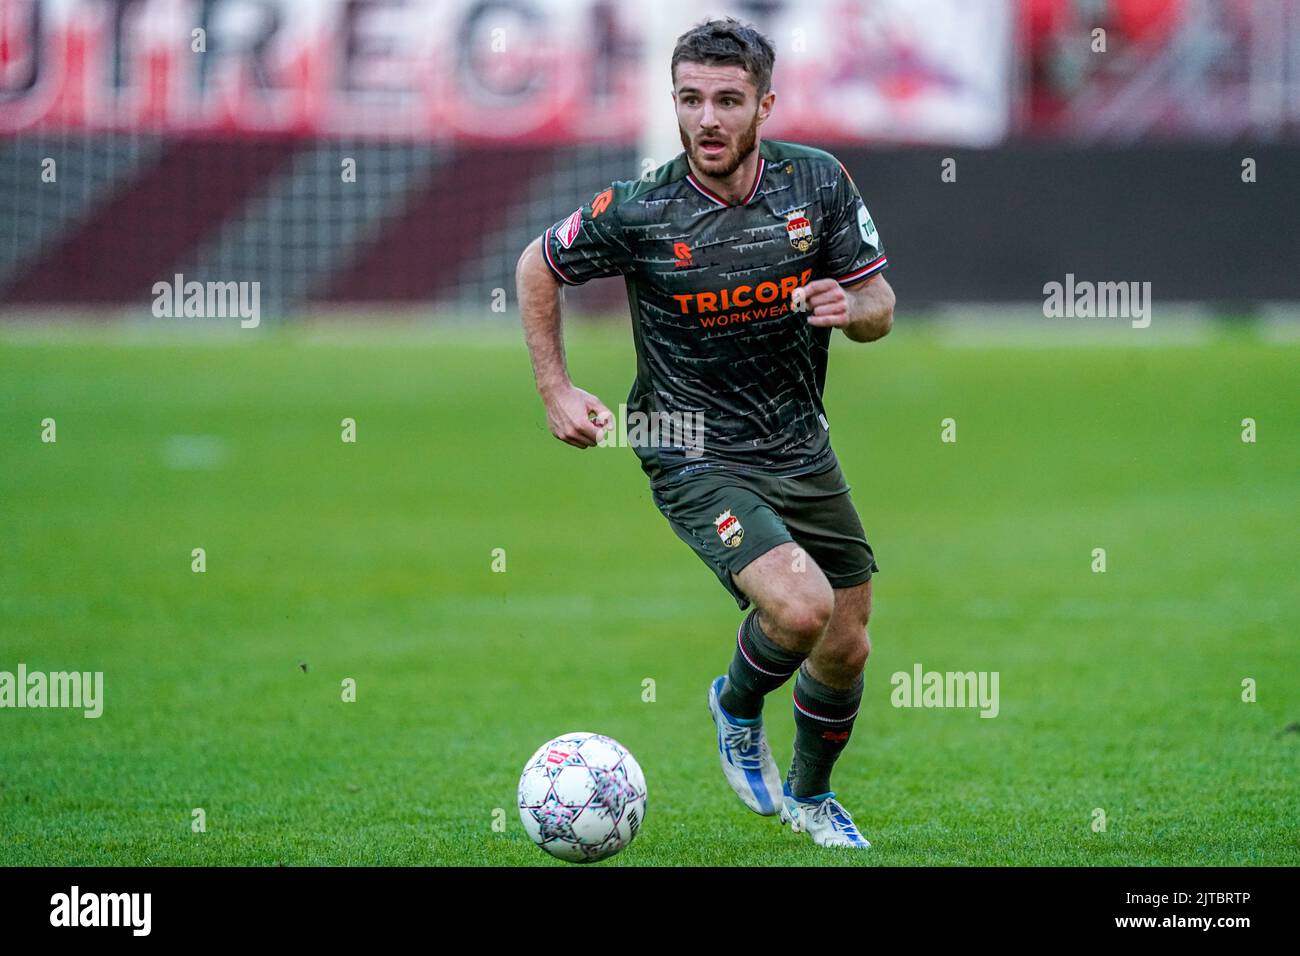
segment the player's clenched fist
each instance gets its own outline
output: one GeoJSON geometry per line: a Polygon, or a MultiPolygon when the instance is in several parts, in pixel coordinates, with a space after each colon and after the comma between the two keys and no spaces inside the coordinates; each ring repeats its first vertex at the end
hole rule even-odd
{"type": "Polygon", "coordinates": [[[848,295],[836,280],[824,278],[814,280],[791,293],[792,307],[796,310],[808,312],[808,324],[821,327],[842,327],[849,323],[848,295]]]}
{"type": "Polygon", "coordinates": [[[549,429],[555,437],[575,447],[588,448],[597,445],[604,433],[613,423],[613,414],[597,397],[582,389],[570,385],[565,388],[544,395],[549,429]]]}

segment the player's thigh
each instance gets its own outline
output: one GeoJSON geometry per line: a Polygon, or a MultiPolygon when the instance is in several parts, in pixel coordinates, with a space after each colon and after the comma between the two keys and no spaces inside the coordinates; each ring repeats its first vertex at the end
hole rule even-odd
{"type": "Polygon", "coordinates": [[[778,545],[761,555],[735,575],[738,586],[761,610],[764,616],[776,629],[793,638],[814,640],[822,634],[833,614],[834,595],[830,584],[818,565],[804,550],[791,541],[778,545]]]}
{"type": "Polygon", "coordinates": [[[856,628],[865,629],[869,621],[872,605],[872,580],[868,580],[852,587],[834,589],[834,609],[830,627],[839,629],[850,630],[856,628]]]}
{"type": "Polygon", "coordinates": [[[743,610],[753,599],[738,586],[736,575],[767,553],[782,545],[794,546],[789,532],[770,500],[732,477],[703,474],[677,482],[651,488],[653,500],[675,532],[710,568],[743,610]]]}
{"type": "Polygon", "coordinates": [[[781,516],[796,544],[807,551],[824,573],[831,586],[838,591],[852,589],[870,580],[879,569],[851,496],[848,485],[837,463],[832,468],[818,474],[785,479],[781,483],[781,516]]]}
{"type": "Polygon", "coordinates": [[[868,628],[872,599],[872,580],[867,580],[861,584],[847,588],[834,589],[834,609],[825,634],[817,649],[818,656],[838,660],[853,668],[861,669],[870,653],[868,628]]]}

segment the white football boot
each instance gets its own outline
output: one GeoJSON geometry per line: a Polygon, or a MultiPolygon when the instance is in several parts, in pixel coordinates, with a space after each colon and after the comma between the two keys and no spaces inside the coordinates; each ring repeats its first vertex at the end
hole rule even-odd
{"type": "Polygon", "coordinates": [[[791,794],[788,785],[783,785],[783,799],[780,815],[782,824],[789,823],[793,832],[807,832],[816,844],[823,846],[847,847],[863,849],[870,848],[870,842],[861,835],[848,812],[836,799],[833,791],[814,798],[797,798],[791,794]]]}
{"type": "Polygon", "coordinates": [[[711,683],[708,695],[709,709],[716,725],[720,760],[727,782],[745,805],[757,814],[770,816],[777,814],[781,791],[781,778],[760,720],[753,723],[740,723],[723,709],[718,699],[726,679],[724,674],[711,683]]]}

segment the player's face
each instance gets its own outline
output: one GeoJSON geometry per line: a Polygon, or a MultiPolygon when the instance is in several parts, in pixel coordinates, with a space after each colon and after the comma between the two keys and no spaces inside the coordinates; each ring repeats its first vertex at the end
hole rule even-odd
{"type": "Polygon", "coordinates": [[[770,91],[760,100],[749,74],[743,67],[732,65],[710,65],[687,62],[677,64],[674,97],[682,144],[695,166],[706,175],[724,179],[733,173],[757,145],[759,125],[767,118],[775,95],[770,91]]]}

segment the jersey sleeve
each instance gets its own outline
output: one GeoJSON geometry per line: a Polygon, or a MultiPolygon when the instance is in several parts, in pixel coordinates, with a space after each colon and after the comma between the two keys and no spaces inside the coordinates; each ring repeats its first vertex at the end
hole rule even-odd
{"type": "Polygon", "coordinates": [[[832,195],[831,206],[826,212],[828,226],[824,255],[825,274],[845,286],[857,284],[875,275],[887,267],[888,263],[879,234],[856,186],[844,166],[840,163],[839,172],[832,195]]]}
{"type": "Polygon", "coordinates": [[[592,279],[624,274],[631,271],[632,258],[618,219],[616,186],[610,186],[567,217],[548,228],[543,237],[544,258],[549,268],[566,285],[579,285],[592,279]]]}

